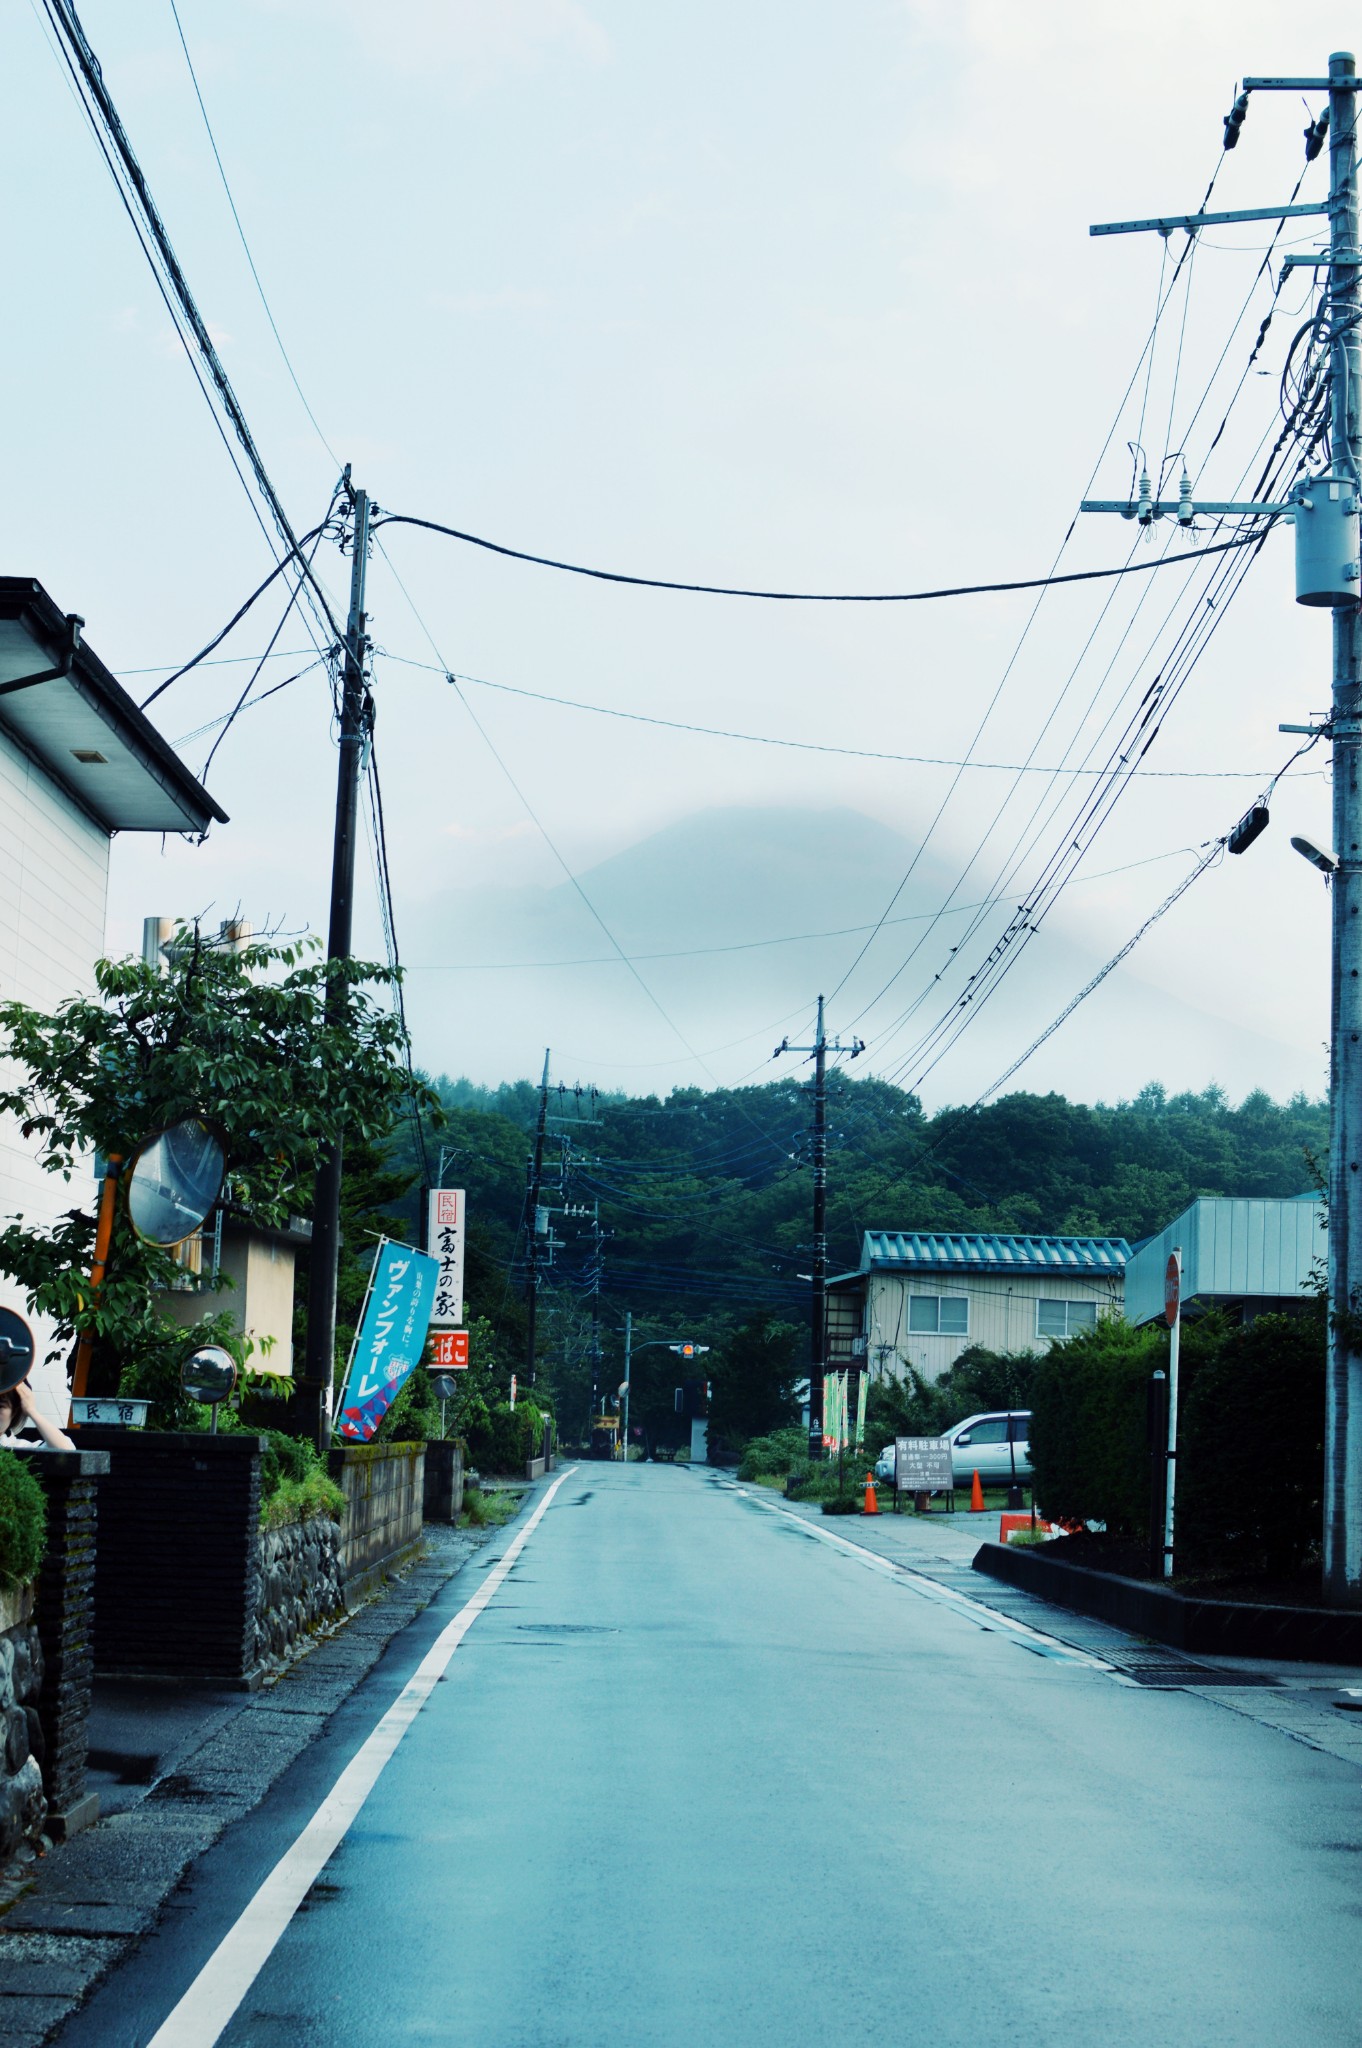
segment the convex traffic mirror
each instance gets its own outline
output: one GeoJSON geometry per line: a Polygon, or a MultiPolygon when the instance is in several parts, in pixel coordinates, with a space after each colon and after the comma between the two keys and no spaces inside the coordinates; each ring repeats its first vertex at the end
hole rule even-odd
{"type": "Polygon", "coordinates": [[[12,1310],[0,1307],[0,1394],[10,1392],[27,1378],[34,1361],[35,1347],[32,1331],[24,1318],[12,1310]]]}
{"type": "Polygon", "coordinates": [[[136,1233],[147,1242],[164,1247],[175,1246],[199,1229],[219,1197],[225,1172],[225,1154],[219,1137],[202,1119],[189,1117],[149,1137],[134,1156],[126,1175],[128,1212],[136,1233]]]}

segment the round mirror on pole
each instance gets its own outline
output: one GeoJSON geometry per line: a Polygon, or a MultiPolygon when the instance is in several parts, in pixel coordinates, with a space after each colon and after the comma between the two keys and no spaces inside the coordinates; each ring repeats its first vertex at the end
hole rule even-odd
{"type": "Polygon", "coordinates": [[[29,1324],[18,1313],[6,1308],[0,1308],[0,1394],[9,1393],[27,1379],[35,1359],[35,1343],[29,1324]]]}
{"type": "Polygon", "coordinates": [[[169,1249],[199,1230],[220,1195],[225,1169],[225,1154],[220,1138],[201,1118],[187,1118],[150,1137],[135,1154],[125,1175],[128,1211],[134,1229],[143,1240],[169,1249]]]}
{"type": "Polygon", "coordinates": [[[217,1433],[219,1405],[230,1397],[236,1385],[237,1369],[231,1354],[222,1346],[210,1345],[198,1349],[187,1358],[181,1368],[181,1381],[185,1392],[191,1399],[211,1405],[212,1413],[211,1433],[217,1433]]]}

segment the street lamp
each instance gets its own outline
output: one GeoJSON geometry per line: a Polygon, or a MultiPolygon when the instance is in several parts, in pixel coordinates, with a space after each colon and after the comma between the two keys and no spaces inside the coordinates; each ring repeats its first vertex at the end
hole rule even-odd
{"type": "MultiPolygon", "coordinates": [[[[625,1343],[625,1372],[621,1390],[623,1401],[623,1457],[627,1464],[629,1403],[631,1389],[633,1345],[632,1336],[632,1311],[626,1311],[624,1331],[625,1343]]],[[[706,1354],[710,1347],[687,1340],[654,1339],[645,1341],[636,1348],[665,1347],[685,1358],[690,1358],[706,1354]]]]}

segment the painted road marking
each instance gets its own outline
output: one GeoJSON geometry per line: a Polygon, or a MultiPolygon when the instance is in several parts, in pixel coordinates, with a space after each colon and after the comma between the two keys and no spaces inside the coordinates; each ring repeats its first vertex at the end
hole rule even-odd
{"type": "Polygon", "coordinates": [[[408,1683],[359,1748],[309,1822],[280,1859],[148,2044],[148,2048],[214,2048],[310,1889],[355,1820],[378,1779],[433,1690],[474,1621],[488,1605],[563,1484],[578,1468],[562,1472],[479,1588],[442,1631],[408,1683]]]}
{"type": "Polygon", "coordinates": [[[1047,1657],[1100,1671],[1118,1684],[1132,1686],[1138,1683],[1106,1661],[952,1589],[943,1586],[930,1577],[825,1528],[773,1501],[759,1499],[728,1480],[714,1480],[766,1512],[780,1515],[817,1538],[853,1556],[860,1563],[910,1587],[917,1594],[954,1610],[981,1626],[1005,1632],[1024,1643],[1041,1647],[1047,1657]]]}

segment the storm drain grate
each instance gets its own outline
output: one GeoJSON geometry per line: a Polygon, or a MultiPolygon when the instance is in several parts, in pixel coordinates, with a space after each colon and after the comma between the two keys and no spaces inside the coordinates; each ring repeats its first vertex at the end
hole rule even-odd
{"type": "Polygon", "coordinates": [[[1279,1683],[1275,1678],[1258,1674],[1231,1672],[1184,1663],[1112,1659],[1114,1668],[1142,1685],[1163,1688],[1228,1686],[1233,1687],[1271,1687],[1279,1683]]]}
{"type": "Polygon", "coordinates": [[[618,1633],[618,1629],[605,1625],[575,1624],[563,1623],[559,1624],[546,1623],[542,1624],[515,1624],[516,1628],[523,1632],[582,1635],[587,1634],[618,1633]]]}

